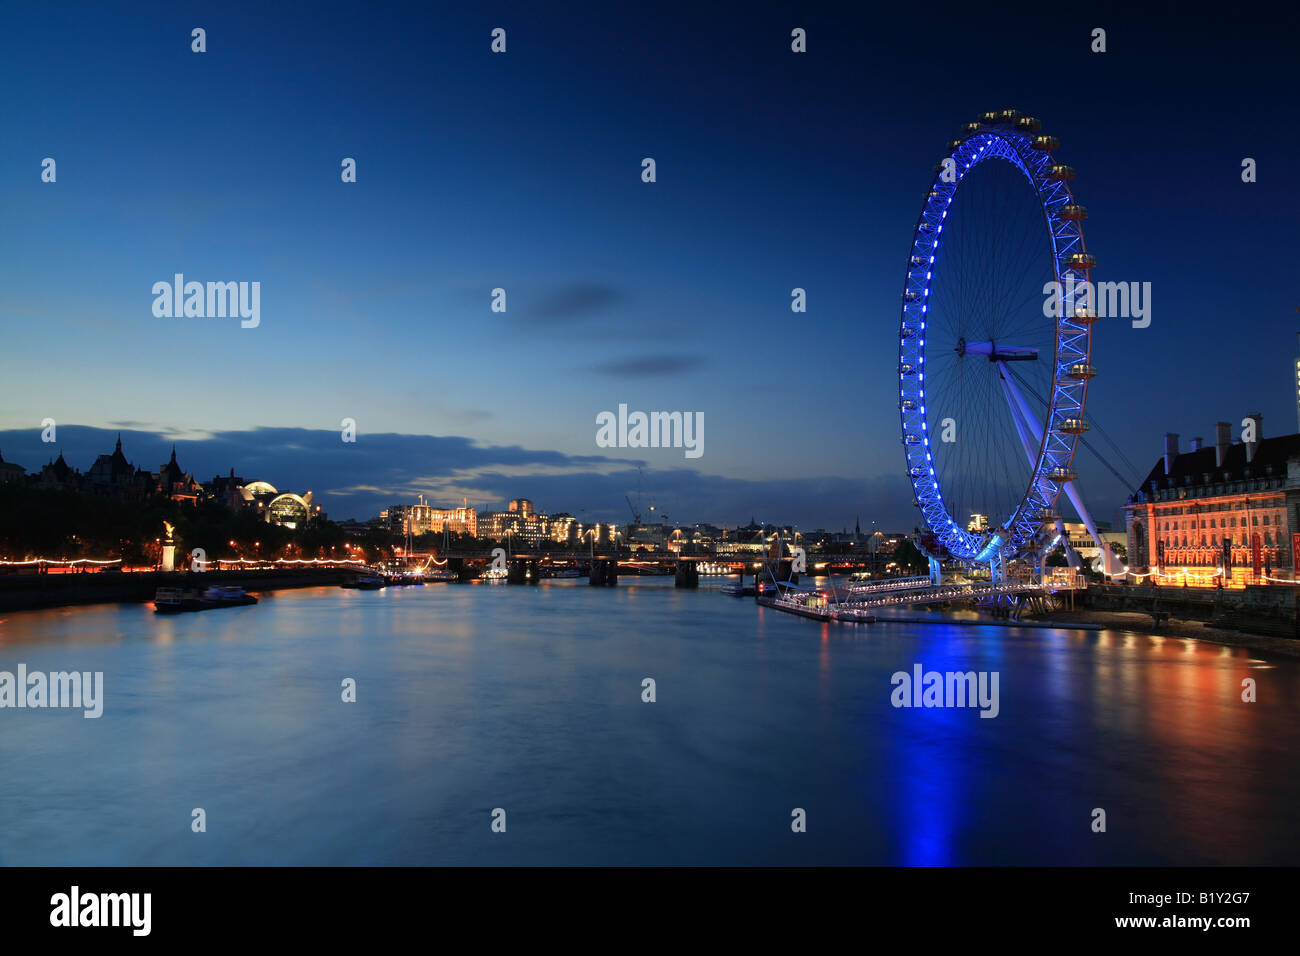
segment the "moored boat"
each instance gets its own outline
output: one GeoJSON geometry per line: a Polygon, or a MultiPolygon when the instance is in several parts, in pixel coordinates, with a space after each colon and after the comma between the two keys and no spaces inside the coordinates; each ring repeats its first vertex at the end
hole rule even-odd
{"type": "Polygon", "coordinates": [[[199,611],[224,607],[244,606],[258,603],[258,599],[244,591],[242,587],[214,585],[203,590],[162,587],[157,589],[154,600],[155,612],[161,614],[170,614],[199,611]]]}
{"type": "Polygon", "coordinates": [[[425,584],[425,577],[422,572],[406,571],[400,572],[390,573],[386,575],[386,584],[389,586],[421,586],[425,584]]]}
{"type": "Polygon", "coordinates": [[[212,586],[205,589],[201,600],[203,605],[202,609],[222,607],[244,606],[258,603],[258,598],[246,592],[242,587],[234,586],[212,586]]]}
{"type": "Polygon", "coordinates": [[[359,574],[350,579],[343,582],[340,586],[346,589],[375,590],[382,588],[387,584],[383,576],[368,573],[366,574],[359,574]]]}
{"type": "Polygon", "coordinates": [[[156,613],[165,614],[181,613],[187,611],[195,611],[199,609],[200,601],[198,593],[192,590],[187,591],[180,588],[170,587],[161,587],[156,590],[154,602],[156,613]]]}

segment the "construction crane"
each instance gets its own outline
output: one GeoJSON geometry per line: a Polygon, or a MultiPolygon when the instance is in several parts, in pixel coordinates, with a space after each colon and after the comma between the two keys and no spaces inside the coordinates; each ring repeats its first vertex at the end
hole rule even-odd
{"type": "Polygon", "coordinates": [[[641,518],[639,513],[637,510],[632,504],[629,497],[625,494],[625,499],[632,514],[634,520],[633,521],[634,525],[640,526],[641,518]]]}

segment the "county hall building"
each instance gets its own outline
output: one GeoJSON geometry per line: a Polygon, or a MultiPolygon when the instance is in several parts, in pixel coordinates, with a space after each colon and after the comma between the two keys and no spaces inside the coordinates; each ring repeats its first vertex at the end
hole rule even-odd
{"type": "Polygon", "coordinates": [[[1241,587],[1250,584],[1289,584],[1295,580],[1293,563],[1300,533],[1300,434],[1264,439],[1260,415],[1245,418],[1239,437],[1234,437],[1231,424],[1217,423],[1215,444],[1206,446],[1199,437],[1192,439],[1190,450],[1180,452],[1178,435],[1165,435],[1165,451],[1125,507],[1129,580],[1140,584],[1241,587]]]}

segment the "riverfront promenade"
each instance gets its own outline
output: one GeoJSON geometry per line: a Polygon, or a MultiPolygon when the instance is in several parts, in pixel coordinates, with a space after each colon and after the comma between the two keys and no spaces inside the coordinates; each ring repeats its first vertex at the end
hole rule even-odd
{"type": "Polygon", "coordinates": [[[29,573],[0,575],[0,612],[113,602],[138,603],[152,601],[158,587],[196,588],[217,585],[237,585],[249,591],[268,591],[281,589],[336,585],[355,572],[340,567],[330,568],[263,569],[210,571],[199,574],[188,572],[106,572],[41,574],[29,573]]]}

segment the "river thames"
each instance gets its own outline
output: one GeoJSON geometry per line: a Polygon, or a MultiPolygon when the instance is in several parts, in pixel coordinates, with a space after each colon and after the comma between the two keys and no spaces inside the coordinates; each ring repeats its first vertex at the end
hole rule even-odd
{"type": "Polygon", "coordinates": [[[1300,864],[1300,832],[1292,825],[1300,796],[1300,661],[1265,660],[1241,648],[1118,632],[919,624],[825,625],[709,591],[676,590],[670,578],[624,579],[613,589],[560,580],[533,587],[441,584],[367,592],[320,588],[264,593],[258,606],[158,617],[149,605],[105,605],[7,614],[0,623],[0,671],[103,671],[103,715],[87,720],[80,710],[0,709],[0,865],[704,864],[709,865],[1300,864]],[[924,670],[998,673],[999,713],[990,720],[971,708],[894,708],[891,674],[924,670]],[[1242,679],[1256,680],[1258,701],[1242,702],[1242,679]],[[495,808],[506,810],[506,832],[491,829],[495,808]],[[642,681],[655,680],[655,702],[642,702],[642,681]],[[356,702],[341,699],[346,678],[356,680],[356,702]],[[806,813],[806,832],[792,832],[794,809],[806,813]],[[205,811],[206,832],[190,828],[195,808],[205,811]],[[1106,832],[1093,832],[1094,808],[1106,813],[1106,832]]]}

